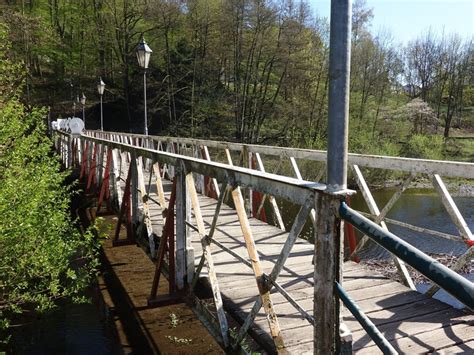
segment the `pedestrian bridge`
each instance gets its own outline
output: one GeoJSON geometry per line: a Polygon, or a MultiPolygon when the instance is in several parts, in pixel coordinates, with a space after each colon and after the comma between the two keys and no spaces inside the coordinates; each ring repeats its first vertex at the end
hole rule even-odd
{"type": "Polygon", "coordinates": [[[330,191],[324,183],[326,152],[321,151],[111,132],[87,131],[79,135],[54,131],[55,144],[66,167],[78,169],[88,191],[97,194],[97,211],[118,214],[114,245],[139,244],[157,267],[147,303],[151,307],[186,301],[216,340],[226,352],[247,351],[242,345],[245,337],[251,337],[263,351],[270,353],[373,353],[468,352],[474,349],[473,313],[474,305],[474,284],[456,272],[472,260],[474,240],[471,230],[450,195],[443,179],[452,177],[474,180],[474,163],[468,163],[348,154],[353,175],[370,213],[357,212],[349,207],[349,198],[356,192],[351,190],[330,191]],[[417,175],[428,176],[459,233],[451,234],[386,218],[387,214],[417,175]],[[388,231],[389,225],[397,225],[448,240],[464,242],[467,248],[450,270],[388,231]],[[373,240],[391,253],[402,283],[391,280],[343,256],[352,253],[352,260],[357,260],[357,254],[368,240],[373,240]],[[363,172],[379,173],[387,170],[397,172],[401,182],[385,206],[377,206],[363,172]],[[434,282],[425,294],[417,292],[407,265],[434,282]],[[431,297],[441,288],[465,305],[465,309],[456,309],[431,297]],[[161,296],[157,291],[161,276],[169,279],[169,293],[161,296]],[[282,200],[286,200],[295,211],[293,220],[280,210],[282,200]],[[304,179],[300,170],[309,166],[313,177],[309,181],[304,179]],[[303,229],[310,231],[311,243],[300,237],[303,229]],[[356,245],[353,228],[364,235],[356,245]]]}

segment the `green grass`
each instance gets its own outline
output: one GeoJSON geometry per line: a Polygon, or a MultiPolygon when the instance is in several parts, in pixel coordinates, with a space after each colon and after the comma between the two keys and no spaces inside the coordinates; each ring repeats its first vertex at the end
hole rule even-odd
{"type": "Polygon", "coordinates": [[[445,159],[450,160],[469,162],[474,162],[474,137],[470,138],[465,137],[461,138],[449,138],[446,143],[445,154],[445,159]]]}

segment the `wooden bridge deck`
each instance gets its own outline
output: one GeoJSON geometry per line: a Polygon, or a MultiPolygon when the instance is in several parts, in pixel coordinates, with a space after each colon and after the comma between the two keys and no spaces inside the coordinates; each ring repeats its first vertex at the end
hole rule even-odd
{"type": "MultiPolygon", "coordinates": [[[[344,265],[344,279],[343,286],[366,314],[398,351],[403,353],[438,352],[473,352],[474,340],[474,316],[470,312],[453,308],[446,304],[413,291],[402,285],[377,274],[361,265],[348,261],[344,265]]],[[[212,243],[211,249],[225,309],[237,322],[243,322],[258,296],[258,292],[253,270],[212,243]]],[[[277,280],[307,312],[313,315],[313,267],[312,262],[314,246],[304,240],[298,239],[280,275],[277,280]]],[[[272,297],[287,350],[294,354],[313,353],[313,327],[286,301],[282,295],[273,290],[272,297]]],[[[250,224],[265,273],[270,273],[289,233],[255,219],[250,219],[250,224]]],[[[224,204],[220,212],[214,239],[244,258],[248,260],[248,255],[236,211],[224,204]]],[[[344,322],[352,332],[353,340],[353,350],[358,353],[381,353],[352,315],[344,309],[344,322]]],[[[269,352],[273,352],[274,348],[265,314],[262,309],[249,333],[262,348],[269,352]]],[[[209,230],[215,211],[217,200],[199,195],[199,201],[207,230],[209,230]]],[[[197,233],[191,231],[191,238],[197,264],[203,251],[197,233]]],[[[160,232],[161,214],[158,207],[150,204],[155,232],[160,232]]],[[[170,183],[164,180],[165,194],[169,200],[170,183]]],[[[156,192],[152,184],[151,197],[157,201],[156,192]]],[[[200,276],[206,276],[206,266],[200,276]]]]}

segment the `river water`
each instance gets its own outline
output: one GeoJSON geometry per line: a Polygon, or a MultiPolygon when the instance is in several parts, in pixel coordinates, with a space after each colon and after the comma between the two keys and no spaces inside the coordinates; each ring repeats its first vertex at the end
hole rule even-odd
{"type": "MultiPolygon", "coordinates": [[[[409,224],[442,232],[454,235],[460,235],[446,210],[439,195],[434,190],[420,189],[409,189],[402,194],[400,198],[387,215],[388,218],[401,221],[409,224]]],[[[460,237],[458,242],[451,240],[418,232],[399,226],[388,224],[389,230],[395,234],[416,247],[426,253],[434,253],[438,254],[443,253],[457,255],[462,253],[467,249],[465,244],[460,237]]],[[[471,230],[474,230],[474,199],[471,197],[452,197],[471,230]]],[[[380,209],[387,203],[395,191],[391,189],[386,189],[374,192],[374,198],[380,209]]],[[[367,251],[367,256],[378,258],[388,257],[388,253],[380,247],[373,244],[367,251]]],[[[366,205],[360,193],[351,199],[352,207],[360,211],[368,212],[366,205]]]]}
{"type": "MultiPolygon", "coordinates": [[[[389,212],[386,218],[397,220],[417,226],[455,235],[459,235],[439,196],[435,191],[427,189],[407,189],[389,212]]],[[[466,250],[466,246],[460,237],[458,242],[410,230],[399,226],[387,224],[390,231],[426,253],[447,254],[459,255],[466,250]]],[[[471,230],[474,230],[474,197],[452,197],[471,230]]],[[[369,242],[366,248],[360,253],[361,257],[383,259],[389,258],[389,253],[373,242],[369,242]]],[[[290,228],[299,208],[286,201],[278,201],[286,226],[290,228]]],[[[384,189],[371,191],[380,211],[389,200],[396,189],[384,189]]],[[[351,207],[356,210],[364,212],[370,212],[360,192],[351,197],[351,207]]],[[[313,231],[311,223],[307,222],[301,235],[306,239],[313,240],[313,231]]],[[[267,208],[267,216],[271,216],[271,212],[267,208]]],[[[358,238],[362,237],[359,233],[358,238]]]]}

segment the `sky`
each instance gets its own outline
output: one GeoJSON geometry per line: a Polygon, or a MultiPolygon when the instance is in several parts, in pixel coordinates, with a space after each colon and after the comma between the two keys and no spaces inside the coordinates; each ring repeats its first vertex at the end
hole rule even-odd
{"type": "MultiPolygon", "coordinates": [[[[474,0],[367,0],[368,7],[373,9],[374,19],[373,17],[371,29],[374,34],[381,30],[387,30],[392,33],[395,41],[405,44],[409,41],[416,38],[430,29],[436,33],[441,34],[443,30],[446,34],[457,33],[465,39],[471,39],[474,35],[474,0]]],[[[330,12],[330,0],[308,0],[312,8],[320,16],[329,18],[330,12]]]]}

